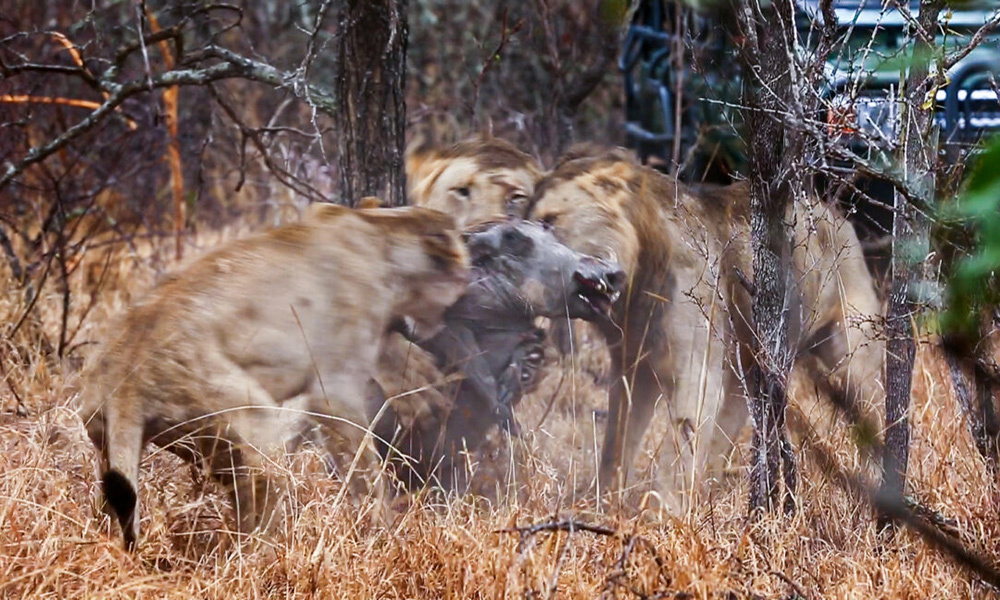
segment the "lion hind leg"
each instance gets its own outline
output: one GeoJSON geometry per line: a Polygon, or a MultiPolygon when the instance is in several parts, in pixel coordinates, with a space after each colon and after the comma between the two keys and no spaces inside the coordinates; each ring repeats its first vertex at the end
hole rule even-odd
{"type": "Polygon", "coordinates": [[[300,439],[309,417],[281,408],[261,385],[234,364],[229,372],[213,381],[213,386],[218,392],[218,405],[223,409],[215,425],[197,434],[197,444],[213,476],[231,490],[237,513],[238,526],[241,533],[248,534],[258,530],[269,534],[277,523],[276,513],[282,502],[284,490],[278,479],[269,475],[267,467],[268,456],[281,456],[300,439]]]}
{"type": "MultiPolygon", "coordinates": [[[[828,392],[836,396],[834,400],[842,403],[852,420],[862,417],[879,420],[879,408],[884,397],[884,389],[882,383],[884,359],[884,341],[880,339],[862,323],[843,320],[831,323],[817,331],[808,345],[811,354],[822,364],[826,381],[829,385],[828,392]]],[[[813,377],[817,376],[814,370],[813,377]]]]}
{"type": "Polygon", "coordinates": [[[704,486],[709,458],[716,448],[714,443],[719,436],[718,421],[724,405],[729,398],[728,369],[724,359],[727,355],[725,344],[714,336],[719,335],[702,320],[701,324],[692,318],[688,327],[673,327],[671,349],[675,352],[672,363],[675,375],[666,406],[671,424],[658,451],[658,471],[659,489],[666,507],[676,514],[683,514],[689,509],[704,486]]]}

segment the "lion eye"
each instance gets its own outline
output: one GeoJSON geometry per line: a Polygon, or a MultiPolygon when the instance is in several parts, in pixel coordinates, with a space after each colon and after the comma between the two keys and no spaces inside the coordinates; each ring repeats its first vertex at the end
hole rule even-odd
{"type": "Polygon", "coordinates": [[[548,214],[540,218],[540,222],[545,230],[552,230],[554,227],[556,219],[556,215],[552,214],[548,214]]]}
{"type": "Polygon", "coordinates": [[[470,195],[471,191],[468,186],[461,186],[452,189],[452,191],[459,195],[463,199],[468,199],[470,195]]]}
{"type": "Polygon", "coordinates": [[[437,244],[444,245],[449,245],[451,241],[450,237],[446,233],[440,232],[433,232],[435,233],[430,233],[427,237],[432,241],[437,244]]]}

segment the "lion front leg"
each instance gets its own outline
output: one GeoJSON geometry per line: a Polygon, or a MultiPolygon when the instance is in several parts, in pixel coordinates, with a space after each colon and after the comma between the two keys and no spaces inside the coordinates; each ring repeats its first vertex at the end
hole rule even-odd
{"type": "Polygon", "coordinates": [[[727,358],[731,354],[726,344],[727,332],[711,327],[701,309],[693,303],[684,303],[676,307],[671,326],[667,333],[668,351],[662,353],[655,373],[666,401],[665,408],[669,416],[669,425],[657,450],[657,491],[664,507],[674,514],[680,515],[688,511],[705,485],[708,458],[713,448],[713,440],[718,434],[719,417],[727,396],[732,395],[732,381],[727,375],[727,358]]]}
{"type": "Polygon", "coordinates": [[[612,384],[609,394],[609,411],[598,476],[599,493],[619,493],[626,490],[630,471],[652,418],[657,401],[662,396],[654,374],[644,360],[633,372],[619,375],[612,384]]]}

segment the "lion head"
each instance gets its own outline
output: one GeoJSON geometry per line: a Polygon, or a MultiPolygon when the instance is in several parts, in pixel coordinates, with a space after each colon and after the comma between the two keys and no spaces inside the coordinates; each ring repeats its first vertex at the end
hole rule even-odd
{"type": "Polygon", "coordinates": [[[647,193],[647,173],[623,150],[600,151],[590,146],[572,150],[558,162],[553,171],[539,181],[532,199],[527,206],[527,217],[540,222],[554,231],[558,239],[576,251],[619,264],[630,274],[637,270],[643,221],[644,197],[647,193]]]}
{"type": "Polygon", "coordinates": [[[453,216],[461,228],[489,219],[522,212],[541,174],[541,169],[534,159],[502,139],[479,137],[457,143],[448,148],[421,148],[408,150],[406,160],[408,194],[411,204],[436,209],[453,216]]]}

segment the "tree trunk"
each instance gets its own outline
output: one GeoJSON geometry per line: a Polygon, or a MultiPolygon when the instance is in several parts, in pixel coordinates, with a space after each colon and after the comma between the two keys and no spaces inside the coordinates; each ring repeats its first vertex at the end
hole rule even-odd
{"type": "Polygon", "coordinates": [[[968,421],[970,432],[977,449],[986,462],[992,476],[996,481],[1000,468],[1000,421],[993,400],[996,378],[983,366],[983,359],[974,355],[972,350],[964,348],[960,349],[945,343],[943,348],[959,404],[968,421]]]}
{"type": "Polygon", "coordinates": [[[376,196],[386,205],[397,206],[406,204],[404,162],[405,107],[404,84],[406,75],[405,62],[408,31],[407,23],[406,0],[345,0],[341,8],[339,23],[339,61],[337,131],[341,191],[345,204],[353,205],[364,196],[376,196]]]}
{"type": "MultiPolygon", "coordinates": [[[[886,328],[888,338],[886,345],[886,425],[882,491],[888,498],[901,499],[905,491],[909,438],[908,410],[910,398],[915,347],[913,336],[912,319],[915,306],[913,299],[913,283],[923,274],[920,266],[929,252],[929,225],[927,220],[897,188],[894,201],[891,283],[886,328]]],[[[918,17],[919,26],[930,35],[927,39],[917,35],[904,88],[899,135],[900,143],[897,162],[904,171],[904,179],[917,196],[913,199],[926,206],[932,205],[935,188],[933,170],[937,148],[936,137],[930,135],[932,123],[929,110],[923,107],[928,90],[929,58],[932,54],[938,15],[943,5],[943,0],[923,0],[918,17]]],[[[888,521],[881,517],[882,524],[887,525],[888,521]]]]}
{"type": "Polygon", "coordinates": [[[789,157],[802,150],[801,135],[787,130],[775,116],[791,105],[790,41],[782,33],[794,29],[791,0],[780,0],[763,7],[755,0],[747,0],[740,8],[740,24],[745,40],[740,53],[746,77],[745,96],[750,180],[751,226],[754,278],[753,317],[756,334],[755,362],[750,372],[749,391],[749,408],[754,427],[753,444],[754,458],[750,473],[750,509],[776,510],[779,489],[779,478],[784,465],[785,485],[785,510],[794,508],[795,464],[785,425],[786,384],[792,356],[788,346],[787,276],[790,257],[790,239],[785,217],[792,200],[789,172],[784,166],[789,157]]]}

